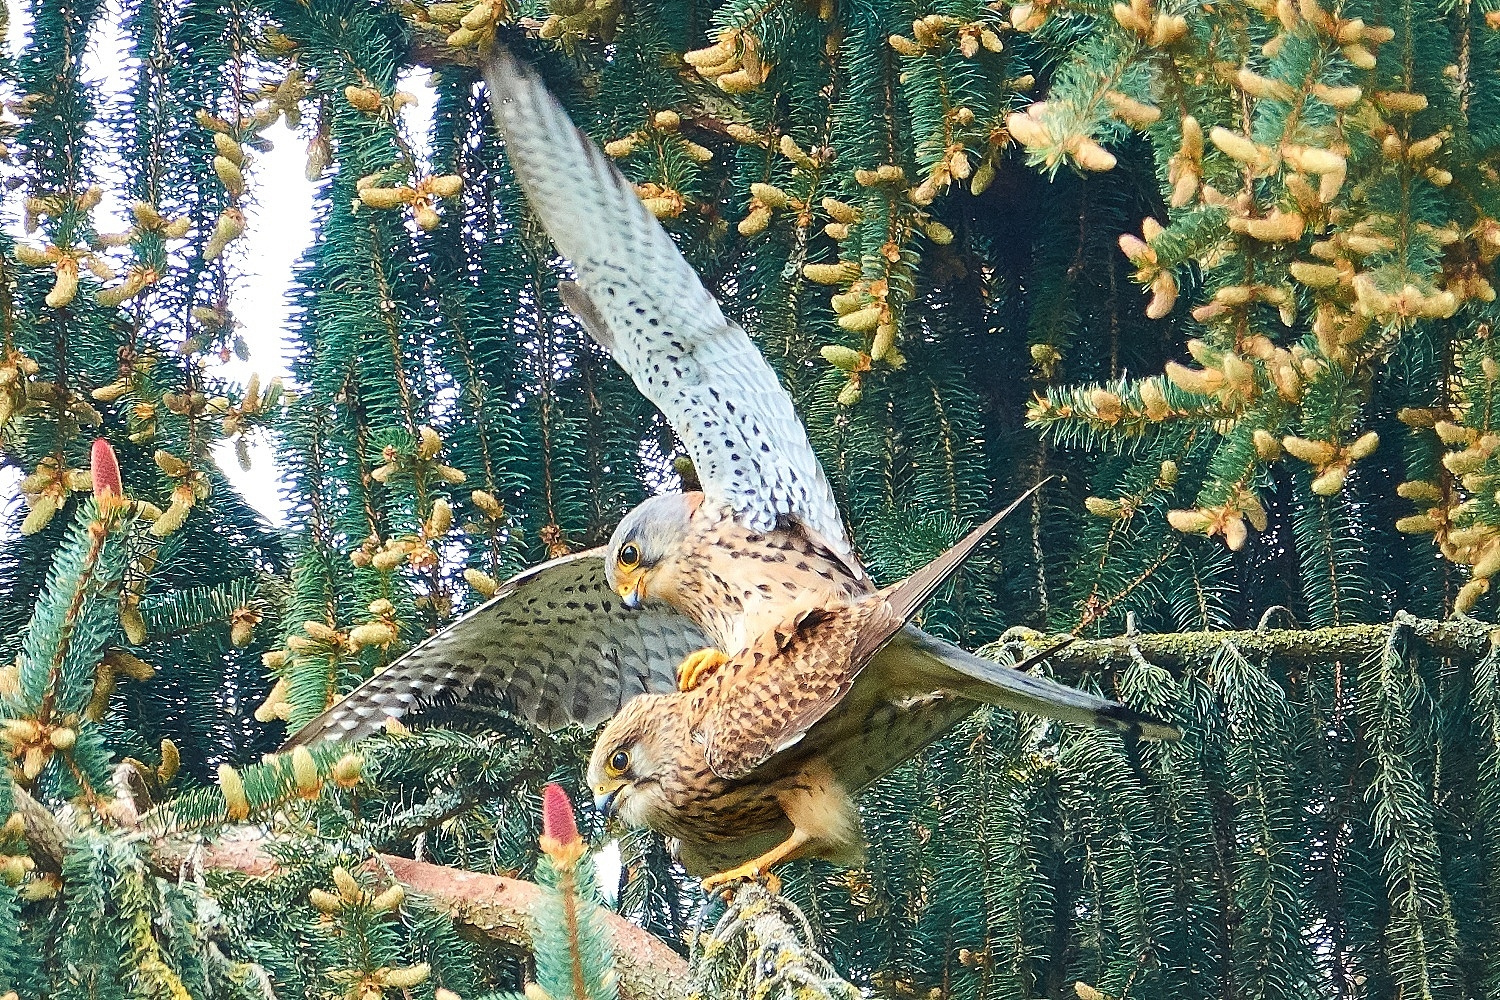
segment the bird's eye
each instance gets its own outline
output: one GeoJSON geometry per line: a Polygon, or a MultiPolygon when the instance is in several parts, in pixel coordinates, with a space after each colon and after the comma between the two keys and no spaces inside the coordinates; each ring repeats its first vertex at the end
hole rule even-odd
{"type": "Polygon", "coordinates": [[[628,752],[622,749],[615,752],[610,758],[608,762],[607,768],[613,775],[618,776],[622,774],[628,769],[630,762],[630,756],[628,752]]]}
{"type": "Polygon", "coordinates": [[[632,569],[639,564],[641,556],[638,546],[633,543],[628,543],[620,549],[618,556],[618,564],[625,569],[632,569]]]}

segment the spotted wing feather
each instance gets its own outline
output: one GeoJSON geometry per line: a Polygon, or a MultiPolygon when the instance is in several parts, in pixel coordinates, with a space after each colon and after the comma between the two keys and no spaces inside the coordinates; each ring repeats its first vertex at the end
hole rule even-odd
{"type": "Polygon", "coordinates": [[[605,580],[603,549],[593,549],[542,564],[508,581],[491,600],[428,638],[294,734],[286,746],[359,739],[380,729],[388,718],[398,719],[437,699],[462,699],[487,688],[525,718],[548,730],[576,722],[589,728],[614,714],[635,694],[673,690],[676,666],[687,653],[710,644],[689,620],[665,606],[649,606],[633,612],[623,608],[605,580]]]}
{"type": "Polygon", "coordinates": [[[877,594],[843,608],[805,612],[761,639],[727,666],[716,697],[706,700],[706,710],[697,731],[704,741],[706,761],[714,773],[727,780],[741,779],[777,754],[796,745],[816,722],[847,696],[864,664],[854,658],[861,636],[891,615],[891,609],[877,594]]]}
{"type": "MultiPolygon", "coordinates": [[[[994,527],[1033,492],[1035,487],[906,580],[847,605],[800,613],[719,669],[717,698],[708,699],[698,730],[705,742],[705,758],[714,772],[727,780],[739,779],[800,742],[826,719],[845,716],[834,728],[858,731],[875,724],[880,712],[903,711],[902,702],[927,700],[940,692],[962,697],[943,706],[935,702],[920,711],[937,727],[945,726],[957,701],[987,702],[1104,728],[1132,731],[1156,738],[1177,738],[1177,730],[1117,703],[975,657],[908,624],[924,602],[951,577],[994,527]],[[892,656],[885,671],[865,671],[878,654],[892,656]],[[835,711],[847,700],[860,706],[854,714],[835,711]]],[[[852,732],[831,733],[823,726],[820,739],[848,740],[852,732]]],[[[919,741],[928,739],[941,728],[919,731],[908,734],[919,741]]]]}
{"type": "Polygon", "coordinates": [[[834,497],[789,397],[743,328],[729,321],[670,237],[613,164],[571,121],[540,80],[502,50],[485,67],[492,105],[516,178],[553,242],[574,267],[577,282],[565,297],[586,327],[632,377],[639,389],[662,411],[687,448],[707,497],[729,504],[744,527],[767,532],[788,515],[800,519],[844,555],[851,549],[834,497]]]}

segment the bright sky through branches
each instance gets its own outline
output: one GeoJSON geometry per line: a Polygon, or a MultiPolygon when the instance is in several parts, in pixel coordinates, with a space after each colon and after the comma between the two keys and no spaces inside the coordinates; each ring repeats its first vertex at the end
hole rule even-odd
{"type": "MultiPolygon", "coordinates": [[[[289,300],[294,266],[312,238],[315,184],[305,177],[307,143],[314,127],[309,119],[295,132],[280,121],[262,134],[274,146],[268,153],[252,152],[248,168],[247,233],[226,252],[232,274],[231,311],[250,352],[247,363],[231,358],[220,373],[241,385],[253,373],[259,374],[263,384],[278,376],[288,380],[289,300]]],[[[285,526],[286,505],[272,441],[262,434],[250,442],[251,469],[241,470],[230,444],[220,444],[213,454],[226,476],[252,506],[278,526],[285,526]]],[[[135,67],[116,19],[92,35],[85,58],[84,79],[98,88],[96,99],[102,108],[124,91],[135,67]]],[[[422,76],[407,76],[399,85],[419,100],[402,111],[412,145],[424,159],[435,94],[422,76]]],[[[126,203],[118,189],[111,190],[107,171],[99,169],[107,193],[95,216],[102,229],[127,229],[126,203]]],[[[11,26],[6,39],[10,53],[20,54],[30,34],[28,10],[15,0],[7,0],[11,26]]],[[[0,507],[18,502],[19,470],[0,471],[0,507]]],[[[25,238],[20,219],[20,197],[13,197],[4,207],[3,224],[16,238],[25,238]]]]}

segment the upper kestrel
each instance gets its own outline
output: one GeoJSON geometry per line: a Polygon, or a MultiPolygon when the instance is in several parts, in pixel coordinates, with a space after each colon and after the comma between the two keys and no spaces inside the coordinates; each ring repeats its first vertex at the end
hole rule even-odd
{"type": "MultiPolygon", "coordinates": [[[[665,415],[694,463],[703,492],[652,497],[625,517],[606,546],[547,562],[512,579],[489,601],[414,648],[294,735],[289,744],[362,737],[440,695],[462,698],[484,686],[541,726],[593,725],[626,709],[609,729],[631,726],[658,761],[689,729],[653,728],[649,699],[630,699],[677,688],[674,669],[696,650],[681,681],[706,719],[718,700],[732,694],[737,710],[780,718],[786,693],[815,691],[822,735],[835,718],[866,731],[851,746],[885,747],[878,764],[861,761],[872,777],[846,784],[849,794],[940,734],[979,701],[1095,726],[1169,736],[1170,730],[1108,700],[984,661],[905,622],[917,608],[910,591],[879,592],[857,559],[828,483],[789,398],[743,328],[728,320],[666,232],[607,157],[577,129],[538,79],[502,51],[486,67],[491,101],[518,182],[537,217],[576,273],[563,298],[586,328],[665,415]],[[860,711],[832,711],[859,676],[860,711]],[[942,712],[910,711],[923,700],[942,702],[942,712]],[[749,662],[760,680],[745,686],[749,662]]],[[[750,842],[694,856],[691,818],[670,827],[683,841],[690,870],[704,871],[755,858],[750,842]]],[[[623,788],[631,772],[609,773],[609,753],[590,780],[623,788]]],[[[731,780],[755,783],[756,768],[776,764],[775,748],[731,780]]],[[[709,768],[729,748],[721,725],[707,759],[709,768]]],[[[627,797],[609,801],[624,811],[627,797]]]]}

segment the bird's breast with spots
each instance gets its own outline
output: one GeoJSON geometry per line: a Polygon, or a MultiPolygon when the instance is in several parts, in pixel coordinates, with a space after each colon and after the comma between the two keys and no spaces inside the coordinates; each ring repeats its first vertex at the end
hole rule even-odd
{"type": "Polygon", "coordinates": [[[681,607],[719,648],[730,654],[749,647],[756,639],[784,621],[792,609],[815,603],[840,603],[871,590],[868,578],[853,576],[845,563],[810,540],[800,528],[779,529],[766,533],[751,532],[737,523],[725,507],[705,503],[696,514],[683,548],[688,555],[682,562],[677,589],[687,606],[681,607]]]}

